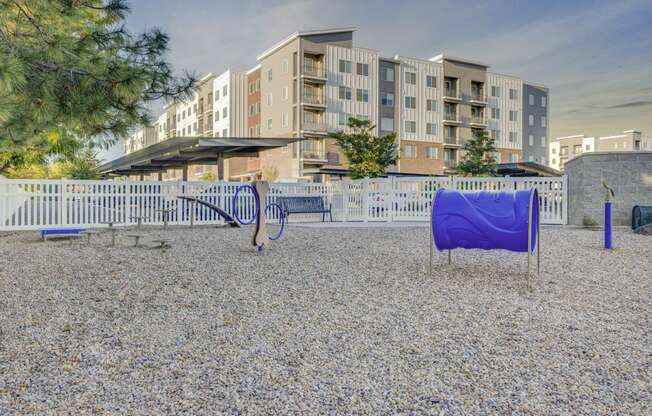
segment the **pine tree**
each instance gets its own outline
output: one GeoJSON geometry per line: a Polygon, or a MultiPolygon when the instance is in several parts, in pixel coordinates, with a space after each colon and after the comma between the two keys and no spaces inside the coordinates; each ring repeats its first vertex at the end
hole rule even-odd
{"type": "Polygon", "coordinates": [[[161,99],[187,98],[193,93],[196,77],[187,73],[180,78],[174,77],[171,66],[164,60],[169,38],[157,28],[137,35],[129,32],[122,26],[129,10],[124,0],[3,0],[0,4],[0,173],[11,167],[26,163],[44,162],[49,154],[75,155],[90,140],[96,144],[109,145],[126,136],[134,126],[149,123],[151,118],[146,106],[150,102],[161,99]]]}
{"type": "Polygon", "coordinates": [[[485,130],[474,130],[473,134],[473,138],[466,142],[464,148],[465,154],[456,169],[464,176],[496,176],[497,172],[496,170],[497,164],[494,155],[496,151],[494,139],[490,138],[485,130]]]}
{"type": "Polygon", "coordinates": [[[349,162],[349,175],[354,179],[369,177],[379,177],[385,175],[386,169],[389,166],[396,163],[397,159],[397,149],[395,133],[380,137],[373,136],[372,132],[375,127],[369,120],[361,120],[354,118],[349,118],[348,123],[351,133],[347,133],[339,131],[330,135],[334,138],[349,162]]]}

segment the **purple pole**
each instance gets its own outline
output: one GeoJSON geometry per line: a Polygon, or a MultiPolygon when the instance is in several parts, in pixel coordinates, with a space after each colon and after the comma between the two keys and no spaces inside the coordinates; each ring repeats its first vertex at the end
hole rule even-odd
{"type": "Polygon", "coordinates": [[[608,201],[605,201],[604,206],[604,249],[612,249],[612,202],[608,201]]]}

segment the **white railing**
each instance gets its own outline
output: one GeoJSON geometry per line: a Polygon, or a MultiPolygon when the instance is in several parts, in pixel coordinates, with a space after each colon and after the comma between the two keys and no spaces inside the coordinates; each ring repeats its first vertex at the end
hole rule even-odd
{"type": "MultiPolygon", "coordinates": [[[[223,220],[213,211],[202,205],[193,205],[177,196],[194,196],[221,208],[233,215],[233,196],[240,182],[109,181],[41,180],[0,179],[0,231],[25,230],[49,227],[99,227],[109,220],[124,225],[135,225],[140,217],[145,224],[162,224],[166,213],[170,224],[189,224],[191,220],[198,224],[218,224],[223,220]]],[[[537,188],[539,193],[541,218],[543,224],[567,224],[567,177],[519,178],[424,177],[392,177],[386,178],[339,181],[325,184],[317,183],[272,183],[266,202],[276,202],[277,198],[285,195],[308,196],[321,195],[332,208],[334,221],[426,221],[429,217],[432,200],[437,189],[443,187],[469,191],[537,188]]],[[[241,192],[236,208],[243,219],[251,218],[254,209],[253,196],[247,192],[241,192]]],[[[292,222],[321,220],[321,214],[292,215],[292,222]]],[[[267,216],[271,220],[277,220],[278,212],[272,212],[267,216]]]]}

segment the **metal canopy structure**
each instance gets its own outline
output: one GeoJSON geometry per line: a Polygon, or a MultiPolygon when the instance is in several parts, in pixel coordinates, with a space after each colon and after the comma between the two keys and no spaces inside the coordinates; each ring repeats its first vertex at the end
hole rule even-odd
{"type": "Polygon", "coordinates": [[[235,157],[258,157],[261,150],[265,150],[283,147],[291,143],[303,140],[303,138],[226,138],[204,137],[176,137],[146,147],[99,166],[100,173],[107,175],[122,175],[145,174],[161,172],[171,169],[185,169],[188,165],[214,163],[218,165],[218,171],[222,172],[224,159],[235,157]]]}

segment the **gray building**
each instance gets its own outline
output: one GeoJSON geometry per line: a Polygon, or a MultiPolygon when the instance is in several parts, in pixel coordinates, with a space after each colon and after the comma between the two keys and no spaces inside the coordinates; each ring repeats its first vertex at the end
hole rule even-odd
{"type": "Polygon", "coordinates": [[[523,82],[523,120],[522,124],[523,132],[522,136],[523,144],[523,161],[530,162],[535,162],[543,165],[547,165],[547,142],[548,138],[549,102],[548,89],[543,87],[523,82]]]}

